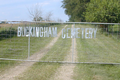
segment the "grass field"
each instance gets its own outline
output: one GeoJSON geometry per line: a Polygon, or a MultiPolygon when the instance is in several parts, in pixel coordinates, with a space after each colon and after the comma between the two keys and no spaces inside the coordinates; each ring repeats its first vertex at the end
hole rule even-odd
{"type": "MultiPolygon", "coordinates": [[[[37,80],[49,80],[47,79],[51,78],[52,75],[54,75],[55,71],[59,68],[61,64],[57,63],[39,63],[39,62],[35,64],[26,71],[25,73],[21,74],[21,75],[20,77],[16,77],[16,79],[23,80],[34,80],[32,79],[37,80]]],[[[61,35],[60,38],[58,40],[50,50],[41,60],[44,61],[63,61],[65,57],[69,52],[71,46],[70,42],[71,44],[71,39],[62,39],[61,35]]],[[[72,27],[70,26],[72,25],[68,26],[66,27],[72,27]]]]}
{"type": "MultiPolygon", "coordinates": [[[[78,61],[83,62],[101,62],[116,63],[120,63],[120,45],[119,41],[116,40],[111,37],[107,37],[103,34],[98,33],[96,39],[77,39],[77,45],[78,57],[78,61]]],[[[73,77],[74,80],[120,80],[120,66],[118,65],[107,65],[91,64],[78,64],[74,70],[74,74],[75,73],[73,77]]],[[[80,26],[82,27],[86,27],[86,26],[80,26]]],[[[90,26],[87,26],[87,28],[88,27],[90,26]]]]}
{"type": "MultiPolygon", "coordinates": [[[[0,41],[0,58],[4,58],[17,59],[27,59],[28,55],[28,37],[16,37],[16,35],[11,38],[6,38],[0,41]]],[[[43,49],[53,38],[52,37],[46,38],[41,38],[31,37],[30,40],[31,43],[30,48],[31,48],[30,51],[30,55],[31,55],[38,51],[43,49]]],[[[0,68],[0,72],[5,72],[3,71],[9,68],[19,64],[21,62],[13,61],[6,61],[0,60],[0,65],[1,63],[0,68]]],[[[58,32],[60,32],[60,30],[66,25],[51,25],[57,27],[58,27],[58,32]]],[[[9,26],[12,26],[7,24],[7,27],[5,24],[2,28],[4,29],[2,30],[6,30],[9,29],[9,26]]],[[[17,29],[15,28],[19,26],[15,24],[14,26],[13,24],[13,28],[15,29],[17,29]]],[[[26,26],[22,24],[21,26],[26,26]]]]}
{"type": "MultiPolygon", "coordinates": [[[[120,42],[116,39],[112,38],[112,36],[106,36],[106,35],[101,33],[99,29],[98,29],[97,33],[96,38],[90,39],[86,39],[78,38],[76,39],[77,45],[77,52],[78,62],[97,62],[114,63],[120,63],[120,42]]],[[[74,73],[72,77],[73,80],[120,80],[120,66],[118,65],[112,65],[94,64],[77,64],[74,70],[74,73]]],[[[53,75],[55,75],[56,70],[62,65],[58,63],[40,63],[38,62],[36,63],[25,71],[25,72],[16,77],[15,79],[22,80],[50,80],[53,75]]],[[[27,43],[28,38],[22,39],[21,37],[18,41],[18,38],[14,37],[13,38],[5,40],[0,41],[0,47],[2,47],[0,51],[4,52],[2,53],[4,54],[0,55],[1,57],[16,58],[18,59],[19,58],[25,59],[27,56],[27,50],[28,41],[27,43]],[[8,43],[12,40],[16,42],[18,43],[16,44],[14,42],[14,49],[19,49],[15,46],[26,46],[20,49],[22,49],[20,52],[19,50],[15,52],[10,50],[9,47],[11,48],[11,46],[5,44],[7,41],[8,43]],[[11,52],[15,53],[13,54],[7,55],[4,53],[9,53],[11,52]],[[26,42],[26,44],[24,43],[23,44],[19,43],[20,41],[23,42],[26,42]],[[16,55],[16,52],[20,54],[20,56],[16,55]],[[8,47],[7,50],[9,51],[6,51],[6,46],[8,47]]],[[[71,42],[72,39],[62,39],[61,35],[60,37],[54,45],[49,51],[41,60],[44,61],[64,61],[64,59],[69,52],[70,52],[71,42]]],[[[53,39],[51,38],[44,38],[46,39],[40,38],[31,38],[32,43],[31,50],[31,55],[44,47],[53,39]]],[[[5,69],[10,67],[19,62],[11,61],[1,61],[0,64],[0,71],[5,70],[5,69]]],[[[77,25],[76,23],[76,27],[83,28],[94,28],[94,26],[92,25],[77,25]]],[[[58,28],[58,33],[64,26],[63,24],[62,27],[58,28]]],[[[70,29],[72,25],[68,25],[68,26],[70,29]]],[[[57,25],[58,27],[62,25],[57,25]]],[[[81,32],[80,33],[81,35],[81,32]]]]}

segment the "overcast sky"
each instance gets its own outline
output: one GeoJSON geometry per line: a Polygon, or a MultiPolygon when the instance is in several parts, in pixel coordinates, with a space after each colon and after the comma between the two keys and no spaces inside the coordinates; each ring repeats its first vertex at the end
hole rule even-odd
{"type": "Polygon", "coordinates": [[[51,11],[53,13],[52,20],[57,20],[58,18],[63,20],[64,21],[68,21],[68,17],[65,13],[63,8],[61,7],[62,3],[61,1],[63,0],[0,0],[0,20],[7,20],[11,21],[16,20],[22,21],[20,20],[26,21],[30,21],[32,20],[29,15],[30,15],[28,11],[28,7],[29,9],[36,4],[39,4],[41,6],[43,13],[43,18],[46,14],[47,13],[51,11]]]}

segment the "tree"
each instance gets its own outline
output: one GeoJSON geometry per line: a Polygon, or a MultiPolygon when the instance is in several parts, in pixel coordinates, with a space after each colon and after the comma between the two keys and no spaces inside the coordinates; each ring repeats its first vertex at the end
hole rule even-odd
{"type": "Polygon", "coordinates": [[[42,21],[44,19],[41,17],[35,18],[34,16],[33,22],[34,21],[42,21]]]}
{"type": "Polygon", "coordinates": [[[90,3],[90,0],[63,0],[62,3],[63,3],[62,7],[65,9],[65,13],[69,16],[69,21],[85,21],[85,17],[83,16],[83,12],[87,11],[86,10],[86,5],[89,1],[90,3]]]}
{"type": "MultiPolygon", "coordinates": [[[[120,1],[118,0],[91,0],[90,3],[87,4],[86,12],[85,13],[84,12],[86,21],[91,22],[98,22],[109,23],[113,22],[111,23],[116,23],[120,22],[120,1]]],[[[102,27],[106,28],[107,33],[108,31],[108,25],[102,25],[102,27]]]]}
{"type": "Polygon", "coordinates": [[[116,23],[120,22],[120,1],[118,0],[91,0],[90,3],[87,4],[86,12],[84,12],[85,17],[86,21],[93,22],[99,22],[112,23],[110,22],[116,23]]]}
{"type": "Polygon", "coordinates": [[[30,15],[30,17],[31,17],[33,21],[38,21],[42,20],[42,10],[39,4],[35,4],[37,5],[32,6],[32,8],[28,9],[28,11],[30,15]]]}
{"type": "Polygon", "coordinates": [[[64,22],[59,18],[58,17],[57,22],[64,22]]]}
{"type": "Polygon", "coordinates": [[[53,14],[51,11],[47,13],[45,17],[46,22],[47,21],[51,21],[51,18],[53,14]]]}

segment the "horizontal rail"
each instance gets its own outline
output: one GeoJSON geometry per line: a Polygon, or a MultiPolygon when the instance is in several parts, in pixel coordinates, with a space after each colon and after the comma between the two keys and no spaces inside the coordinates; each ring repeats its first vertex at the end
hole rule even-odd
{"type": "Polygon", "coordinates": [[[110,63],[96,62],[76,62],[62,61],[46,61],[32,60],[28,60],[16,59],[12,59],[4,58],[0,58],[0,60],[7,60],[16,61],[20,61],[31,62],[35,62],[48,63],[55,63],[68,64],[99,64],[112,65],[120,65],[120,63],[110,63]]]}
{"type": "Polygon", "coordinates": [[[111,24],[112,25],[113,24],[120,25],[120,23],[105,23],[93,22],[48,22],[36,21],[7,21],[5,22],[9,22],[13,23],[11,22],[16,23],[14,22],[20,23],[18,22],[25,23],[57,23],[68,24],[66,23],[71,24],[97,24],[95,25],[100,24],[111,24]]]}

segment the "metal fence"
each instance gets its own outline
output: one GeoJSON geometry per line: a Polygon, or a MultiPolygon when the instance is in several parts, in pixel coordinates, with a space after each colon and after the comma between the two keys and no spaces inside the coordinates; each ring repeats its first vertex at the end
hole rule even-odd
{"type": "Polygon", "coordinates": [[[108,64],[120,64],[120,58],[119,60],[120,54],[120,49],[119,51],[120,45],[120,41],[119,43],[120,37],[120,24],[118,23],[100,23],[80,22],[67,22],[63,23],[53,22],[44,22],[16,21],[8,21],[8,23],[6,24],[0,24],[0,59],[2,60],[6,60],[25,61],[46,62],[50,62],[67,63],[81,63],[108,64]]]}

